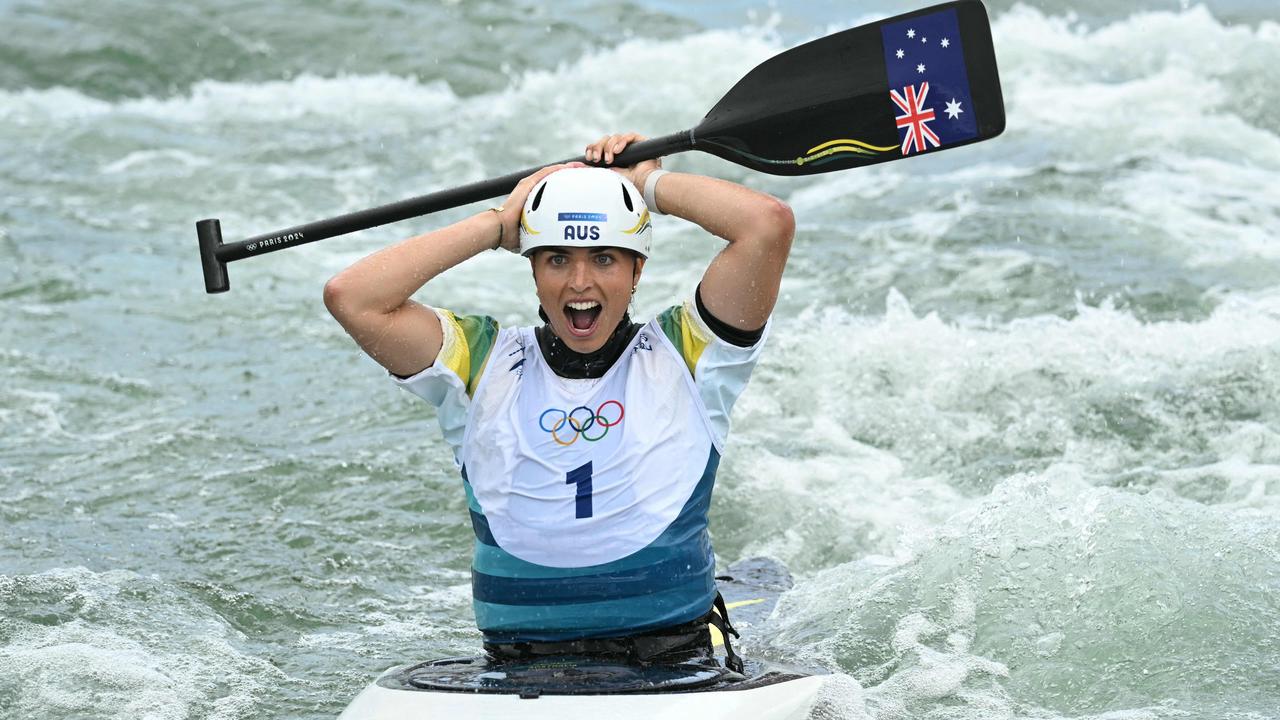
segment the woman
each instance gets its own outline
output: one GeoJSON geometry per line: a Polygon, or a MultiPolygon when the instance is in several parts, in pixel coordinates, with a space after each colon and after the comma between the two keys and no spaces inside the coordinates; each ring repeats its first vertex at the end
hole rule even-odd
{"type": "MultiPolygon", "coordinates": [[[[778,199],[723,180],[662,170],[656,160],[626,168],[590,168],[578,163],[548,167],[522,180],[501,206],[372,254],[334,277],[325,287],[325,305],[366,353],[386,368],[402,386],[436,406],[441,427],[460,467],[476,538],[472,577],[475,614],[489,654],[497,659],[572,653],[624,655],[643,662],[710,654],[708,623],[722,624],[715,613],[714,559],[707,530],[707,510],[731,410],[757,360],[795,230],[790,209],[778,199]],[[413,302],[411,296],[438,274],[488,249],[518,251],[530,260],[544,326],[502,329],[491,317],[456,314],[413,302]],[[643,325],[632,323],[627,308],[650,252],[650,210],[685,218],[729,243],[711,262],[692,298],[643,325]]],[[[639,135],[610,135],[586,147],[586,159],[607,164],[639,135]]]]}

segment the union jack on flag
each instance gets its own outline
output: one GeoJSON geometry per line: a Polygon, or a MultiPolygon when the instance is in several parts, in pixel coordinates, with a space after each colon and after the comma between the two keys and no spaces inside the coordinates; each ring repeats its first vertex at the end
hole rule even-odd
{"type": "Polygon", "coordinates": [[[909,155],[914,145],[915,152],[922,152],[931,143],[933,147],[940,147],[941,142],[937,135],[927,124],[935,119],[935,111],[925,106],[929,85],[928,81],[920,84],[919,91],[913,84],[903,88],[902,94],[896,90],[891,90],[891,99],[903,113],[896,118],[897,127],[908,129],[902,144],[903,155],[909,155]]]}

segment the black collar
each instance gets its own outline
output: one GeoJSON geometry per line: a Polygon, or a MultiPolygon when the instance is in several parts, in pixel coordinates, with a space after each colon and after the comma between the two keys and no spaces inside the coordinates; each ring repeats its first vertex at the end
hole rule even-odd
{"type": "Polygon", "coordinates": [[[535,334],[544,358],[553,371],[559,376],[571,379],[596,378],[602,377],[613,365],[622,354],[637,331],[641,328],[640,324],[632,323],[628,314],[624,314],[620,322],[604,345],[594,352],[583,354],[572,350],[553,332],[549,324],[536,328],[535,334]]]}

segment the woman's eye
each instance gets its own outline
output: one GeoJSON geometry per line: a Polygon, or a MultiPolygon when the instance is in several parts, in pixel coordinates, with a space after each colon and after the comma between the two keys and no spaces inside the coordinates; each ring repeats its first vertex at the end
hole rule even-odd
{"type": "Polygon", "coordinates": [[[554,265],[563,265],[567,263],[567,257],[562,255],[554,255],[550,258],[549,262],[554,265]]]}
{"type": "Polygon", "coordinates": [[[611,256],[602,254],[595,256],[596,263],[602,265],[608,265],[613,263],[613,259],[611,256]]]}

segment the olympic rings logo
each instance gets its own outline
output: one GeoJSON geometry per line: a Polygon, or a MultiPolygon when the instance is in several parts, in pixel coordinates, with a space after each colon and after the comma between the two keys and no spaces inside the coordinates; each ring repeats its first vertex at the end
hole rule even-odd
{"type": "Polygon", "coordinates": [[[589,442],[598,441],[606,436],[609,429],[621,423],[625,414],[623,404],[616,400],[610,400],[603,403],[593,411],[589,406],[579,406],[568,412],[557,408],[545,410],[539,417],[539,426],[543,431],[549,433],[558,445],[569,446],[581,438],[589,442]],[[568,440],[562,439],[561,434],[566,424],[572,429],[572,435],[568,440]],[[616,406],[616,418],[610,419],[612,412],[609,406],[616,406]],[[556,418],[548,426],[548,415],[556,418]],[[597,427],[599,432],[591,432],[597,427]]]}

